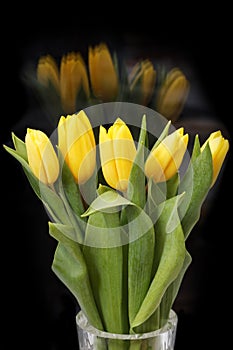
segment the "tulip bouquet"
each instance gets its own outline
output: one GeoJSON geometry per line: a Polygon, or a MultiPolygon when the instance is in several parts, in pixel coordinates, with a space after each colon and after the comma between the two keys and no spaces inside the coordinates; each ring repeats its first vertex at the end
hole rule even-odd
{"type": "Polygon", "coordinates": [[[229,141],[222,136],[221,131],[212,132],[208,139],[201,145],[197,134],[189,157],[188,151],[189,137],[182,127],[176,130],[168,120],[152,143],[148,130],[146,113],[141,116],[138,139],[135,140],[128,124],[124,120],[124,116],[117,116],[111,124],[101,125],[95,129],[86,111],[82,110],[75,114],[60,117],[56,131],[50,139],[43,131],[28,128],[24,140],[19,139],[13,132],[12,137],[14,148],[4,145],[7,151],[20,162],[29,181],[36,194],[43,203],[50,218],[49,225],[49,233],[57,242],[52,268],[54,272],[73,294],[91,325],[98,329],[113,333],[126,334],[140,333],[155,330],[165,325],[187,269],[191,262],[191,257],[186,248],[186,240],[200,216],[202,204],[217,178],[229,148],[229,141]]]}
{"type": "Polygon", "coordinates": [[[176,67],[168,71],[163,67],[155,66],[150,59],[142,59],[130,68],[124,62],[120,63],[116,53],[112,54],[105,42],[93,47],[89,45],[87,64],[80,52],[71,52],[64,54],[59,62],[50,54],[44,55],[39,58],[35,70],[25,73],[25,79],[30,86],[34,88],[43,105],[49,113],[49,119],[54,118],[56,125],[60,114],[72,114],[81,109],[94,104],[118,101],[124,101],[147,106],[157,111],[169,120],[175,122],[182,112],[185,103],[189,93],[189,82],[187,78],[180,68],[176,67]]]}

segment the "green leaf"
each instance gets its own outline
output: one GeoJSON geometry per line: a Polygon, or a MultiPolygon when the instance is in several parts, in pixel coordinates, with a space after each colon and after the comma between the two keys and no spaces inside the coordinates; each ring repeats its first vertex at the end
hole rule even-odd
{"type": "Polygon", "coordinates": [[[28,161],[27,152],[25,143],[20,139],[13,133],[12,134],[12,138],[15,148],[16,151],[19,156],[23,158],[27,163],[28,161]]]}
{"type": "Polygon", "coordinates": [[[180,178],[178,173],[177,172],[174,176],[167,181],[166,182],[166,187],[167,191],[166,195],[167,199],[174,197],[177,193],[178,186],[179,184],[180,178]]]}
{"type": "Polygon", "coordinates": [[[159,145],[164,138],[168,136],[169,129],[171,125],[171,121],[169,120],[163,130],[158,139],[155,143],[151,150],[151,152],[159,145]]]}
{"type": "Polygon", "coordinates": [[[80,243],[79,240],[79,235],[77,238],[77,233],[75,228],[72,226],[64,225],[62,224],[49,222],[49,227],[51,228],[50,233],[56,240],[62,242],[62,243],[66,243],[70,241],[70,240],[76,242],[80,243]]]}
{"type": "Polygon", "coordinates": [[[105,330],[109,332],[118,333],[123,333],[128,332],[127,307],[125,298],[123,296],[126,286],[123,271],[123,263],[124,259],[123,252],[123,248],[121,242],[121,231],[118,213],[103,213],[98,211],[89,216],[86,232],[85,240],[83,248],[83,252],[90,277],[92,288],[96,302],[105,330]]]}
{"type": "Polygon", "coordinates": [[[192,259],[190,255],[186,249],[186,252],[185,257],[182,268],[179,273],[175,280],[170,284],[166,291],[160,304],[160,323],[159,328],[163,327],[166,323],[168,319],[169,315],[169,313],[173,305],[178,293],[186,271],[191,263],[192,259]]]}
{"type": "Polygon", "coordinates": [[[51,223],[49,225],[50,234],[54,237],[60,238],[62,242],[58,243],[54,256],[54,259],[52,265],[52,270],[64,284],[73,294],[76,298],[82,310],[83,310],[89,321],[93,326],[103,331],[103,326],[99,315],[93,295],[87,270],[85,262],[79,244],[72,241],[67,238],[65,239],[62,234],[57,228],[56,226],[51,223]]]}
{"type": "Polygon", "coordinates": [[[63,201],[56,192],[47,186],[42,183],[40,183],[40,191],[41,199],[49,208],[52,214],[52,217],[56,219],[54,220],[67,225],[68,225],[72,224],[71,223],[69,216],[64,205],[63,201]]]}
{"type": "Polygon", "coordinates": [[[62,176],[60,180],[61,183],[62,181],[62,186],[65,194],[71,207],[75,213],[76,215],[80,215],[84,212],[84,208],[82,200],[80,193],[80,191],[68,166],[66,162],[65,162],[59,149],[58,150],[58,155],[60,166],[62,170],[62,176]]]}
{"type": "Polygon", "coordinates": [[[161,211],[161,207],[159,207],[159,204],[164,203],[166,199],[166,183],[164,182],[159,183],[155,183],[151,177],[148,182],[148,189],[147,204],[147,211],[154,224],[156,222],[159,216],[161,211]]]}
{"type": "Polygon", "coordinates": [[[97,197],[97,188],[98,182],[97,184],[98,179],[97,177],[97,173],[96,168],[92,176],[84,183],[79,185],[80,191],[85,202],[87,206],[97,197]]]}
{"type": "Polygon", "coordinates": [[[114,211],[119,211],[119,207],[124,205],[133,204],[129,200],[123,197],[117,192],[113,190],[109,190],[100,195],[92,202],[87,210],[80,216],[85,217],[91,215],[96,212],[100,211],[108,213],[114,211]]]}
{"type": "Polygon", "coordinates": [[[192,229],[200,217],[202,205],[208,193],[211,186],[213,174],[212,156],[208,144],[203,151],[193,160],[191,160],[189,167],[180,184],[179,188],[179,192],[186,191],[186,200],[182,202],[182,203],[179,209],[180,215],[182,219],[182,225],[184,233],[186,240],[192,229]]]}
{"type": "Polygon", "coordinates": [[[193,149],[192,154],[192,161],[196,161],[194,160],[200,155],[201,151],[199,139],[198,135],[195,136],[195,137],[193,149]]]}
{"type": "Polygon", "coordinates": [[[3,145],[6,151],[12,155],[23,167],[23,169],[34,191],[41,201],[40,191],[39,180],[35,177],[30,168],[29,165],[25,159],[15,150],[5,145],[3,145]]]}
{"type": "Polygon", "coordinates": [[[128,219],[129,246],[128,249],[128,298],[129,320],[131,325],[137,313],[148,290],[151,280],[152,270],[154,255],[154,247],[155,241],[153,224],[150,218],[141,208],[133,206],[126,206],[126,212],[128,219]]]}
{"type": "Polygon", "coordinates": [[[48,212],[52,219],[61,223],[69,225],[70,221],[62,199],[58,196],[56,192],[38,180],[33,174],[28,163],[19,155],[17,151],[7,146],[4,146],[7,151],[20,162],[32,188],[41,201],[43,202],[48,212]]]}
{"type": "MultiPolygon", "coordinates": [[[[131,330],[145,322],[156,310],[159,306],[162,299],[168,287],[177,277],[183,265],[186,250],[185,247],[183,231],[178,219],[177,220],[178,215],[177,208],[179,204],[181,196],[174,197],[166,201],[163,205],[163,210],[155,226],[155,230],[156,234],[155,239],[155,252],[154,256],[159,259],[154,266],[156,270],[155,274],[147,293],[137,314],[131,325],[131,330]],[[172,222],[176,223],[171,232],[167,232],[167,223],[172,222]]],[[[170,231],[171,225],[170,226],[169,231],[170,231]]]]}

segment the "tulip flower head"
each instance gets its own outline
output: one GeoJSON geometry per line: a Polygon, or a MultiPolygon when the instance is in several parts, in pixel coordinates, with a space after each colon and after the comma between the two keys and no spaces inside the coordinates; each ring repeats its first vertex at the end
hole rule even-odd
{"type": "Polygon", "coordinates": [[[178,68],[172,68],[167,74],[158,92],[156,108],[157,111],[169,120],[172,120],[172,122],[175,122],[181,114],[189,92],[190,84],[183,72],[178,68]]]}
{"type": "Polygon", "coordinates": [[[92,88],[94,96],[104,102],[114,101],[118,95],[119,85],[118,77],[117,72],[115,67],[109,50],[106,44],[102,43],[102,44],[98,45],[93,48],[89,46],[88,58],[90,78],[92,88]]]}
{"type": "Polygon", "coordinates": [[[57,63],[55,59],[50,55],[45,55],[47,56],[41,56],[38,62],[37,69],[37,78],[40,84],[48,88],[51,83],[56,90],[59,95],[60,91],[59,72],[59,71],[57,63]]]}
{"type": "Polygon", "coordinates": [[[218,176],[227,153],[229,148],[229,141],[222,136],[221,131],[216,131],[211,133],[209,137],[201,147],[201,151],[203,151],[207,144],[208,142],[212,156],[213,164],[213,174],[212,187],[215,182],[218,176]]]}
{"type": "Polygon", "coordinates": [[[154,68],[153,63],[149,60],[144,60],[144,61],[136,63],[132,69],[129,75],[130,89],[132,95],[134,95],[138,96],[139,100],[138,102],[143,105],[148,105],[151,100],[154,91],[156,80],[156,71],[154,68]]]}
{"type": "Polygon", "coordinates": [[[88,77],[86,68],[85,63],[81,55],[78,53],[71,52],[63,56],[61,61],[60,74],[60,85],[61,99],[63,110],[67,112],[67,114],[76,112],[76,100],[79,93],[82,88],[88,100],[90,94],[88,77]]]}
{"type": "Polygon", "coordinates": [[[127,125],[119,118],[117,118],[113,125],[107,130],[102,126],[100,126],[99,141],[100,151],[100,155],[102,167],[103,174],[106,181],[110,186],[114,188],[123,192],[127,190],[129,177],[133,163],[136,153],[136,149],[134,141],[131,133],[127,125]]]}
{"type": "Polygon", "coordinates": [[[67,54],[62,56],[61,62],[59,67],[55,59],[51,55],[41,56],[38,63],[37,68],[37,79],[40,84],[46,88],[50,88],[50,84],[52,85],[60,99],[63,111],[67,114],[76,112],[76,105],[77,99],[81,90],[83,91],[87,100],[90,96],[90,92],[88,76],[87,69],[84,61],[80,53],[71,52],[67,54]]]}
{"type": "Polygon", "coordinates": [[[45,133],[39,130],[29,129],[28,127],[25,139],[25,143],[27,152],[28,160],[29,165],[33,173],[39,180],[47,185],[51,185],[57,180],[59,173],[59,164],[57,156],[53,146],[50,140],[45,133]]]}
{"type": "MultiPolygon", "coordinates": [[[[66,115],[75,113],[83,108],[96,103],[114,102],[118,100],[135,103],[153,108],[165,118],[174,122],[178,119],[182,112],[189,93],[190,85],[189,81],[183,72],[179,67],[174,67],[165,73],[166,68],[159,65],[156,66],[149,58],[139,60],[131,68],[127,62],[118,60],[116,52],[112,55],[107,43],[101,42],[100,44],[93,46],[89,44],[86,57],[79,52],[72,51],[62,55],[59,62],[49,54],[40,57],[36,69],[36,80],[33,78],[33,85],[49,113],[53,112],[54,116],[66,115]]],[[[56,127],[58,121],[56,117],[56,127]]]]}
{"type": "Polygon", "coordinates": [[[71,115],[67,115],[67,117],[61,116],[58,125],[58,146],[61,151],[65,160],[73,175],[76,182],[80,184],[84,183],[91,177],[94,172],[96,163],[96,157],[95,142],[93,130],[89,120],[87,116],[83,110],[78,113],[71,115]]]}
{"type": "Polygon", "coordinates": [[[187,148],[188,140],[188,134],[184,134],[184,128],[182,127],[172,133],[166,137],[155,147],[151,151],[146,161],[145,166],[145,173],[148,178],[152,177],[155,182],[161,182],[169,180],[173,176],[177,173],[183,159],[185,152],[187,148]]]}

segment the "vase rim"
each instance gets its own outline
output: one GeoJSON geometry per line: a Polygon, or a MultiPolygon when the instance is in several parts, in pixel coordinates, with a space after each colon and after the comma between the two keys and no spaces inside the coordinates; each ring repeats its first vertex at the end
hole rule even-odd
{"type": "Polygon", "coordinates": [[[145,339],[152,338],[167,332],[177,327],[178,317],[176,313],[172,308],[170,311],[168,320],[164,326],[154,331],[147,332],[143,333],[131,334],[125,334],[113,333],[99,330],[91,325],[90,324],[87,319],[83,311],[81,310],[77,313],[76,317],[76,321],[77,327],[78,327],[87,332],[99,337],[104,338],[114,339],[129,340],[145,339]]]}

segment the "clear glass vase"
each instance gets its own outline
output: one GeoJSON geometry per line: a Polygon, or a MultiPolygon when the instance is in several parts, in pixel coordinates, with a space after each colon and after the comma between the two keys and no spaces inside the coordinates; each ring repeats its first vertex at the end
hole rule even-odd
{"type": "Polygon", "coordinates": [[[101,331],[91,326],[82,311],[77,314],[76,318],[79,346],[79,350],[174,350],[178,318],[173,309],[170,312],[169,318],[165,326],[155,331],[141,334],[117,334],[101,331]]]}

